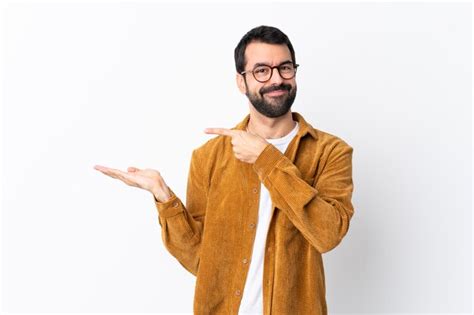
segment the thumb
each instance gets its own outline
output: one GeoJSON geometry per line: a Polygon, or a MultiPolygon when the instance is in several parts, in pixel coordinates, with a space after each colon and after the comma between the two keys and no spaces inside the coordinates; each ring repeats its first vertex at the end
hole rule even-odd
{"type": "Polygon", "coordinates": [[[135,172],[141,170],[135,167],[128,167],[127,171],[130,172],[135,172]]]}

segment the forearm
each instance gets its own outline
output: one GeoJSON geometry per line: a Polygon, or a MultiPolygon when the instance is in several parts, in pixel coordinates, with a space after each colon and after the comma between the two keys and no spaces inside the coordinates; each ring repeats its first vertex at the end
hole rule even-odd
{"type": "Polygon", "coordinates": [[[304,180],[300,171],[291,161],[276,148],[270,144],[262,153],[254,164],[254,169],[262,182],[269,191],[272,201],[276,207],[282,210],[308,241],[313,246],[321,253],[329,251],[337,245],[348,231],[350,219],[354,211],[351,202],[352,187],[351,166],[352,147],[341,145],[328,160],[325,169],[320,175],[314,187],[304,180]]]}

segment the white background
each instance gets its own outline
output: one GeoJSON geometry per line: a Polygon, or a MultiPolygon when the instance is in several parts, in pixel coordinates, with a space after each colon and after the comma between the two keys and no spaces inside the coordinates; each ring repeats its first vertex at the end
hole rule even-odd
{"type": "Polygon", "coordinates": [[[236,88],[233,48],[249,29],[264,24],[278,27],[289,36],[296,50],[298,95],[292,109],[302,114],[315,128],[340,136],[353,147],[354,214],[348,235],[338,247],[324,255],[329,313],[469,313],[471,309],[472,220],[471,47],[471,4],[421,3],[276,3],[244,4],[86,3],[9,3],[2,12],[3,130],[2,276],[2,312],[192,312],[195,279],[164,248],[152,195],[93,170],[95,163],[124,170],[129,166],[159,169],[167,183],[183,200],[191,151],[211,137],[202,131],[207,127],[234,127],[248,112],[247,100],[236,88]]]}

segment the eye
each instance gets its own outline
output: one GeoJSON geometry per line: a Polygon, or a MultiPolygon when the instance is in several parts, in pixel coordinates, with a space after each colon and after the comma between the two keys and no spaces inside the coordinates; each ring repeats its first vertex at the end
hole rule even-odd
{"type": "Polygon", "coordinates": [[[266,67],[259,67],[257,68],[253,71],[257,74],[264,74],[268,72],[268,68],[266,67]]]}

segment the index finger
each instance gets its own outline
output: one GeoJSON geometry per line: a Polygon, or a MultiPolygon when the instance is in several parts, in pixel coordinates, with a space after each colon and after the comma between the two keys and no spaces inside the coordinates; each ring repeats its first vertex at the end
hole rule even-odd
{"type": "Polygon", "coordinates": [[[204,131],[208,134],[216,134],[228,136],[232,136],[235,134],[234,130],[223,128],[206,128],[204,131]]]}

